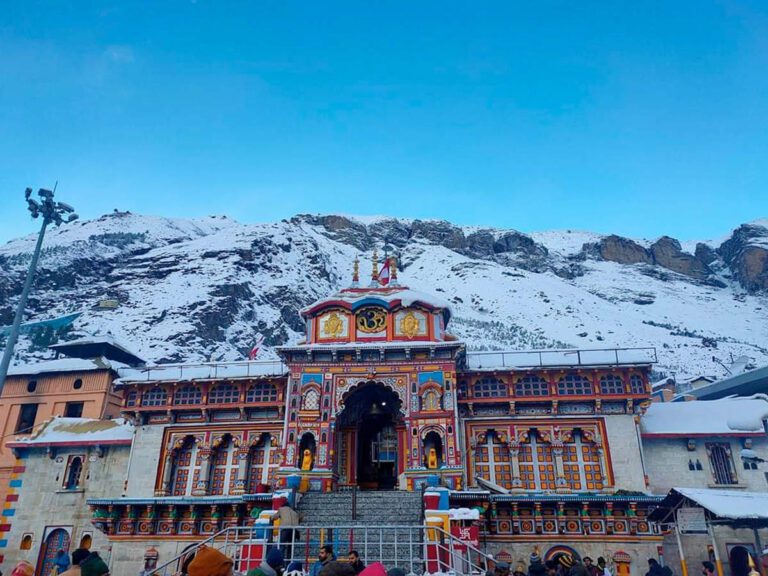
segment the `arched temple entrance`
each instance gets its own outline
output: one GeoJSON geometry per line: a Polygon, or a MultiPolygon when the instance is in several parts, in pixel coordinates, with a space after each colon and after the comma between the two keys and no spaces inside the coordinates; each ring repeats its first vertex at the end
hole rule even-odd
{"type": "Polygon", "coordinates": [[[404,426],[400,410],[401,402],[396,392],[379,383],[368,382],[352,390],[344,399],[344,408],[337,418],[337,427],[340,432],[341,475],[348,484],[356,484],[362,489],[379,490],[394,489],[397,485],[398,474],[402,473],[399,456],[401,440],[404,433],[404,426]]]}

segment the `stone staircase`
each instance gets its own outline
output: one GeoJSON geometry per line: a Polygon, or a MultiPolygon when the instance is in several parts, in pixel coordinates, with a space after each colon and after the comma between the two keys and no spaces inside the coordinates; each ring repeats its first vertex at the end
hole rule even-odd
{"type": "Polygon", "coordinates": [[[419,525],[422,521],[422,496],[420,492],[391,491],[359,491],[355,494],[349,492],[319,493],[308,493],[302,496],[297,508],[300,515],[302,525],[317,526],[352,525],[419,525]]]}
{"type": "Polygon", "coordinates": [[[414,563],[423,553],[422,506],[422,496],[420,492],[404,492],[396,491],[382,492],[366,491],[362,492],[308,493],[303,495],[297,507],[303,528],[298,531],[298,539],[286,551],[286,555],[298,560],[314,562],[322,544],[332,544],[337,556],[345,558],[349,550],[357,549],[366,564],[379,560],[387,566],[401,565],[409,567],[412,573],[416,567],[414,563]]]}

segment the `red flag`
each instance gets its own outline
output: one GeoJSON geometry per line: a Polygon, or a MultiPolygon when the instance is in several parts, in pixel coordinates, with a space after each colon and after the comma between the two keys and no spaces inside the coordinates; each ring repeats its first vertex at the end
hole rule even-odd
{"type": "Polygon", "coordinates": [[[379,272],[379,283],[385,286],[389,283],[390,277],[390,262],[389,258],[386,258],[379,272]]]}
{"type": "Polygon", "coordinates": [[[255,344],[251,350],[248,356],[249,360],[253,360],[259,355],[260,347],[263,342],[264,338],[262,334],[258,334],[255,344]]]}

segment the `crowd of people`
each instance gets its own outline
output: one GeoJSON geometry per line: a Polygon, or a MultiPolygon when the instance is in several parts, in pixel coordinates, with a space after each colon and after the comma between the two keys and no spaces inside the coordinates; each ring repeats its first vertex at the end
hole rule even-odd
{"type": "MultiPolygon", "coordinates": [[[[63,550],[59,550],[53,560],[53,567],[52,576],[109,576],[110,572],[109,568],[99,554],[83,548],[79,548],[72,552],[70,561],[70,555],[63,550]]],[[[35,567],[27,561],[20,561],[11,572],[11,576],[36,576],[35,567]]]]}

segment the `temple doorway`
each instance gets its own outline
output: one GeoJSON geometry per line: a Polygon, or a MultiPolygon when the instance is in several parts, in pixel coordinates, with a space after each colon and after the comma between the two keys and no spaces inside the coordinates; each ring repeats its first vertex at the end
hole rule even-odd
{"type": "Polygon", "coordinates": [[[390,490],[396,488],[399,471],[399,445],[404,429],[400,413],[401,401],[395,392],[379,383],[369,382],[354,389],[345,399],[344,409],[337,418],[337,426],[342,432],[341,437],[343,457],[342,457],[347,483],[357,485],[360,489],[371,490],[390,490]]]}

